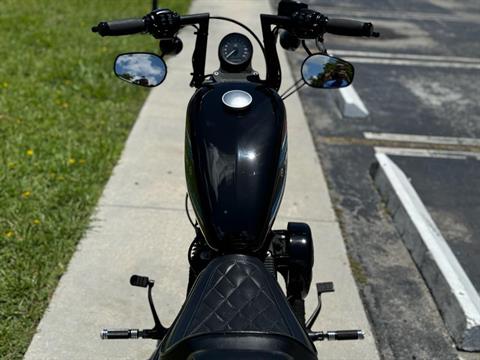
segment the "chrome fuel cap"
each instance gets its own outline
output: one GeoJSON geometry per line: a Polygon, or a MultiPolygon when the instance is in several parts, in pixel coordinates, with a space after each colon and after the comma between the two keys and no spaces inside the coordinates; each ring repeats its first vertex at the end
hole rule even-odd
{"type": "Polygon", "coordinates": [[[232,90],[227,92],[222,96],[222,100],[225,105],[229,108],[235,110],[243,110],[249,107],[253,100],[252,96],[247,92],[240,90],[232,90]]]}

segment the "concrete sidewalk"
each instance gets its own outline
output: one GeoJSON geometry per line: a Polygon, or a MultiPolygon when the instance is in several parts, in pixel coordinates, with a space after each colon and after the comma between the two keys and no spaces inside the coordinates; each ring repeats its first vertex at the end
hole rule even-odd
{"type": "MultiPolygon", "coordinates": [[[[24,359],[147,359],[155,347],[154,341],[100,341],[98,332],[103,328],[147,328],[153,325],[144,289],[130,287],[128,281],[131,273],[145,274],[156,280],[154,296],[159,316],[166,326],[170,325],[184,301],[188,276],[187,250],[194,233],[184,213],[185,183],[183,161],[184,122],[187,103],[193,92],[189,86],[194,38],[191,29],[186,28],[181,35],[185,45],[182,54],[170,60],[167,80],[150,94],[131,133],[121,158],[100,200],[89,231],[81,241],[69,265],[67,273],[63,276],[24,359]]],[[[286,228],[287,221],[304,221],[310,223],[315,241],[315,258],[314,281],[335,281],[336,293],[325,296],[323,310],[315,327],[322,330],[359,328],[366,330],[366,340],[357,342],[318,343],[319,358],[332,359],[378,359],[377,350],[349,265],[341,233],[333,211],[324,178],[298,96],[294,94],[287,101],[289,144],[289,165],[286,193],[274,228],[286,228]]],[[[232,0],[226,1],[194,0],[190,13],[209,12],[213,15],[230,16],[250,26],[260,35],[259,13],[273,13],[268,0],[232,0]]],[[[220,39],[229,32],[244,32],[233,24],[211,20],[207,72],[218,68],[217,47],[220,39]]],[[[284,87],[289,86],[300,74],[300,69],[292,76],[284,54],[279,52],[284,75],[284,87]]],[[[265,65],[259,47],[255,46],[254,66],[263,76],[265,65]]],[[[317,306],[313,289],[307,301],[307,315],[317,306]]]]}

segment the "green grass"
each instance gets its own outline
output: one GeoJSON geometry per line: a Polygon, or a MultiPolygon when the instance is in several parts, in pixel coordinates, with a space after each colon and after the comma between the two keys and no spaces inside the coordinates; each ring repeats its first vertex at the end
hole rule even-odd
{"type": "Polygon", "coordinates": [[[362,286],[364,286],[368,284],[368,279],[362,266],[361,263],[349,256],[348,258],[353,276],[357,283],[361,285],[362,286]]]}
{"type": "MultiPolygon", "coordinates": [[[[148,91],[117,80],[112,72],[112,63],[117,53],[132,51],[155,51],[158,45],[151,37],[138,35],[129,37],[103,38],[90,32],[90,27],[102,20],[142,16],[149,10],[150,2],[146,0],[75,0],[63,1],[41,0],[0,0],[0,359],[20,359],[26,350],[60,277],[65,270],[77,243],[88,226],[89,217],[119,156],[132,125],[148,91]]],[[[187,11],[189,0],[161,0],[161,5],[171,7],[182,13],[187,11]]]]}

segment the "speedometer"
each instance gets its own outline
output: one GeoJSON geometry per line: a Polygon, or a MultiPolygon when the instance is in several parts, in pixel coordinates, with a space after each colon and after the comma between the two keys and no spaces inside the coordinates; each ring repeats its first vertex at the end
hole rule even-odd
{"type": "Polygon", "coordinates": [[[219,48],[219,56],[221,64],[221,68],[233,72],[241,72],[249,67],[253,54],[253,47],[251,42],[245,35],[238,33],[232,33],[225,36],[220,43],[219,48]]]}

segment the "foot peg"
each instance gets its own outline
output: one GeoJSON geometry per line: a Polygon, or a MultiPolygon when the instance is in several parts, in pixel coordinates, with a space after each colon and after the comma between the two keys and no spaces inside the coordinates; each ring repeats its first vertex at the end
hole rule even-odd
{"type": "Polygon", "coordinates": [[[155,282],[147,277],[136,275],[132,275],[130,279],[130,283],[132,286],[143,287],[148,287],[148,299],[155,326],[151,329],[140,330],[136,329],[126,329],[110,330],[106,329],[102,330],[100,336],[102,340],[111,339],[132,339],[147,338],[151,339],[162,340],[168,329],[162,325],[158,317],[152,298],[152,289],[155,282]]]}
{"type": "Polygon", "coordinates": [[[309,319],[306,323],[306,327],[309,337],[311,341],[336,340],[360,340],[364,339],[364,332],[361,330],[346,330],[321,332],[316,332],[311,330],[311,329],[317,318],[321,310],[322,304],[321,296],[323,293],[334,292],[334,286],[333,282],[326,282],[322,283],[317,283],[316,285],[317,289],[318,305],[309,319]]]}
{"type": "Polygon", "coordinates": [[[309,337],[312,341],[333,340],[363,340],[365,333],[361,330],[340,330],[342,331],[313,332],[309,332],[309,337]]]}
{"type": "Polygon", "coordinates": [[[113,330],[103,329],[100,335],[100,336],[102,340],[113,339],[137,339],[142,337],[141,334],[143,332],[137,329],[117,329],[113,330]]]}

